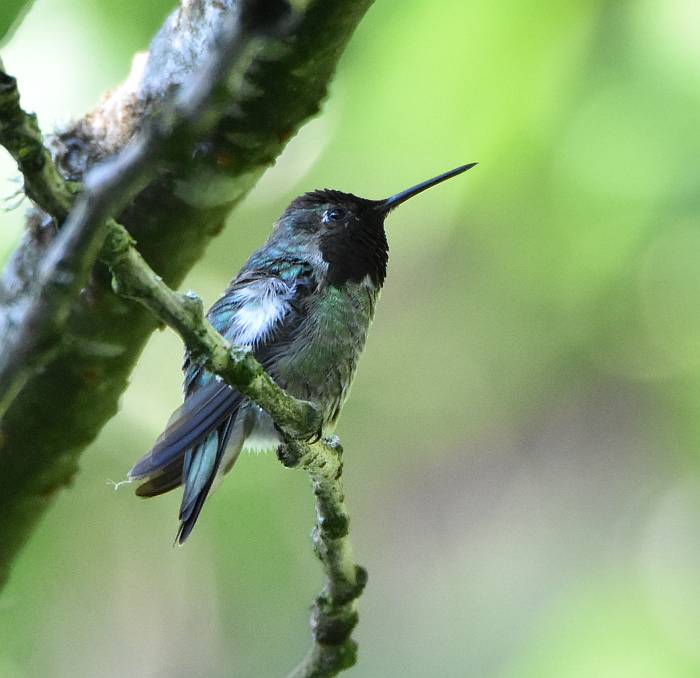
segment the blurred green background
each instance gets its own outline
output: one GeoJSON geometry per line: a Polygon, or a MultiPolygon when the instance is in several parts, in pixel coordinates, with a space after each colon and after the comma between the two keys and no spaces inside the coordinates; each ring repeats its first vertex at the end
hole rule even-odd
{"type": "MultiPolygon", "coordinates": [[[[370,570],[369,586],[360,602],[360,662],[351,675],[367,677],[484,676],[503,678],[674,678],[700,675],[700,175],[700,4],[695,0],[444,1],[376,1],[344,56],[323,115],[306,126],[256,188],[185,283],[212,303],[292,196],[324,185],[378,198],[463,162],[480,161],[480,167],[408,204],[388,220],[391,255],[389,276],[356,382],[338,429],[346,448],[346,480],[356,558],[370,570]]],[[[172,549],[179,496],[145,502],[110,486],[146,450],[180,400],[181,344],[171,332],[160,332],[149,342],[118,413],[85,456],[75,487],[61,495],[24,552],[0,601],[0,675],[4,677],[256,677],[285,675],[309,647],[308,606],[321,585],[321,572],[311,552],[312,498],[305,474],[284,470],[273,455],[245,456],[207,505],[193,537],[184,549],[172,549]]],[[[38,113],[45,129],[80,115],[126,75],[133,52],[144,48],[173,3],[156,0],[39,0],[1,53],[7,69],[19,78],[26,106],[38,113]]],[[[23,207],[0,216],[0,257],[4,259],[19,239],[23,207]]],[[[0,161],[2,196],[13,193],[16,170],[4,155],[0,161]]]]}

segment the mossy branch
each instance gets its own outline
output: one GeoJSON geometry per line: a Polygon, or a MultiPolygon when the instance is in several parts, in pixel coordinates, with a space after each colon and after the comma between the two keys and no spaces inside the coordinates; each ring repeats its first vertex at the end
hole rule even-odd
{"type": "Polygon", "coordinates": [[[279,448],[278,456],[285,466],[304,468],[310,476],[316,500],[316,523],[312,535],[315,552],[322,564],[326,580],[322,591],[312,606],[311,624],[314,643],[311,649],[298,667],[290,674],[289,678],[319,678],[336,675],[356,663],[357,645],[350,635],[358,622],[357,601],[367,581],[367,571],[354,563],[349,535],[349,517],[345,506],[342,479],[342,447],[335,437],[310,446],[291,441],[279,448]]]}
{"type": "Polygon", "coordinates": [[[301,665],[290,675],[294,678],[317,678],[334,675],[355,664],[357,647],[350,635],[358,621],[357,602],[367,580],[366,571],[354,563],[349,535],[349,517],[345,506],[342,479],[342,449],[337,439],[308,442],[312,438],[318,438],[321,421],[319,410],[311,403],[298,400],[282,390],[263,369],[249,349],[231,346],[204,318],[201,300],[195,295],[174,293],[155,273],[141,257],[127,233],[118,227],[110,229],[101,256],[113,273],[113,287],[118,293],[138,301],[181,336],[191,356],[255,402],[272,416],[284,439],[277,456],[288,468],[303,468],[310,475],[315,496],[317,520],[312,536],[315,551],[323,567],[327,583],[312,607],[313,646],[301,665]]]}
{"type": "Polygon", "coordinates": [[[18,89],[16,80],[5,72],[0,60],[0,145],[4,146],[15,160],[24,180],[24,192],[35,203],[42,206],[48,213],[63,221],[70,210],[75,196],[76,185],[65,181],[56,168],[49,152],[43,144],[43,138],[35,115],[26,113],[20,106],[18,89]]]}

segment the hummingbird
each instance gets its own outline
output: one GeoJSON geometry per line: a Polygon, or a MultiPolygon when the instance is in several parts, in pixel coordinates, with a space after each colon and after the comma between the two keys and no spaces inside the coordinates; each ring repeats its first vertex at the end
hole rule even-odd
{"type": "MultiPolygon", "coordinates": [[[[258,361],[279,385],[294,397],[314,402],[322,413],[322,435],[327,436],[333,431],[352,382],[387,271],[388,245],[383,222],[392,210],[414,196],[477,165],[470,163],[445,172],[383,200],[371,200],[335,190],[313,190],[294,199],[276,222],[266,243],[255,251],[208,312],[207,319],[231,344],[250,347],[258,361]]],[[[129,480],[143,481],[136,490],[137,496],[154,497],[184,485],[176,542],[182,544],[189,538],[212,486],[233,467],[242,450],[270,450],[282,441],[269,414],[190,358],[186,354],[184,364],[184,404],[175,411],[151,450],[128,471],[129,480]]]]}

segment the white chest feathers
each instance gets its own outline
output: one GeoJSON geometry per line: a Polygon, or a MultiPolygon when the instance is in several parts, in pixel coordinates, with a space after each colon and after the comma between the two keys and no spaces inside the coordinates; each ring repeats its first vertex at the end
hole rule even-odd
{"type": "Polygon", "coordinates": [[[242,345],[254,346],[268,339],[275,326],[280,322],[289,309],[290,289],[284,282],[275,278],[269,278],[252,283],[236,291],[233,298],[240,305],[233,317],[231,327],[226,337],[235,344],[242,345]]]}

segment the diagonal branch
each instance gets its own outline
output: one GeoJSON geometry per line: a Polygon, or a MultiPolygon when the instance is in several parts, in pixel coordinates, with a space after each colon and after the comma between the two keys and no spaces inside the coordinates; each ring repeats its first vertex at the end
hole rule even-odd
{"type": "Polygon", "coordinates": [[[350,636],[358,620],[356,600],[361,594],[367,579],[366,571],[354,563],[349,536],[349,517],[345,506],[342,482],[342,449],[337,439],[310,443],[306,441],[320,430],[320,414],[314,405],[294,398],[285,392],[267,375],[248,349],[232,347],[204,318],[201,300],[191,295],[181,295],[168,288],[142,258],[126,233],[119,226],[111,228],[101,255],[114,274],[113,286],[117,292],[140,302],[181,336],[191,357],[202,362],[208,369],[250,398],[270,414],[281,432],[284,442],[277,453],[284,466],[302,468],[308,472],[314,489],[317,520],[312,537],[315,551],[323,566],[326,582],[312,609],[313,646],[301,665],[291,674],[293,678],[332,676],[355,664],[357,647],[350,636]]]}
{"type": "Polygon", "coordinates": [[[142,258],[125,232],[118,226],[111,228],[101,255],[114,274],[113,286],[117,292],[140,302],[181,336],[191,357],[202,362],[208,369],[250,398],[270,414],[281,432],[284,442],[277,453],[284,466],[302,468],[309,473],[315,493],[317,521],[312,537],[315,551],[322,564],[326,578],[324,590],[317,598],[312,611],[313,647],[300,666],[292,673],[292,678],[308,678],[334,675],[355,664],[357,647],[350,636],[358,620],[356,600],[361,594],[367,579],[366,571],[354,563],[349,536],[349,517],[345,506],[342,482],[342,449],[337,439],[310,443],[306,441],[320,430],[320,414],[314,405],[294,398],[285,392],[267,375],[248,349],[232,347],[204,318],[201,300],[191,295],[181,295],[170,289],[142,258]]]}

